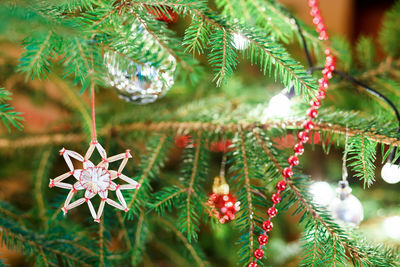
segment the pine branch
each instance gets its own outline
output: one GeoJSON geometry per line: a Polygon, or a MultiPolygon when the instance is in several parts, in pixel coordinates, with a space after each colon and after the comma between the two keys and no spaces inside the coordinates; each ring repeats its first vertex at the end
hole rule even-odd
{"type": "Polygon", "coordinates": [[[194,55],[197,51],[198,54],[203,54],[209,40],[209,36],[211,32],[209,26],[204,19],[198,20],[194,19],[191,25],[187,28],[185,32],[183,44],[186,48],[185,52],[192,52],[194,55]]]}
{"type": "Polygon", "coordinates": [[[22,113],[20,112],[15,112],[13,107],[12,107],[8,104],[1,104],[7,101],[11,100],[11,93],[8,91],[2,88],[0,88],[0,118],[4,126],[6,127],[9,132],[10,130],[10,125],[14,127],[19,130],[21,130],[23,126],[22,121],[23,121],[23,117],[21,117],[22,113]]]}
{"type": "Polygon", "coordinates": [[[39,152],[38,157],[39,161],[34,165],[38,167],[33,177],[34,191],[34,195],[36,203],[38,209],[39,217],[43,223],[47,222],[48,218],[46,214],[46,207],[47,205],[43,197],[44,196],[43,187],[44,186],[43,181],[48,179],[49,175],[50,168],[52,163],[52,151],[51,147],[39,152]]]}
{"type": "Polygon", "coordinates": [[[49,240],[44,237],[30,231],[21,227],[17,223],[9,221],[5,218],[0,218],[0,225],[1,229],[0,236],[1,240],[5,243],[7,247],[18,250],[28,255],[40,255],[42,250],[47,256],[45,260],[50,262],[50,255],[52,255],[52,265],[56,265],[54,262],[54,256],[59,257],[64,261],[71,264],[75,263],[84,266],[89,266],[94,261],[89,256],[83,255],[73,247],[63,245],[60,240],[54,239],[54,237],[49,240]]]}
{"type": "Polygon", "coordinates": [[[143,253],[144,253],[145,249],[145,244],[149,237],[148,230],[145,221],[145,211],[142,209],[139,214],[138,219],[136,226],[135,233],[135,237],[133,245],[131,252],[131,257],[133,266],[135,266],[139,263],[143,253]]]}
{"type": "Polygon", "coordinates": [[[224,29],[216,29],[210,38],[211,51],[209,55],[209,61],[213,69],[216,74],[214,81],[216,80],[217,86],[220,86],[222,82],[226,83],[228,79],[232,76],[234,68],[235,68],[238,62],[236,58],[236,54],[234,51],[232,36],[224,29]]]}
{"type": "Polygon", "coordinates": [[[355,171],[355,176],[364,181],[364,187],[372,185],[375,180],[375,175],[376,143],[362,135],[360,136],[354,136],[349,138],[348,155],[347,162],[349,162],[349,166],[355,171]]]}
{"type": "Polygon", "coordinates": [[[385,52],[389,55],[396,57],[400,55],[400,49],[398,45],[400,41],[399,34],[398,34],[400,23],[400,2],[396,1],[392,9],[387,13],[386,13],[382,23],[383,25],[382,29],[379,36],[379,41],[385,52]]]}
{"type": "Polygon", "coordinates": [[[205,266],[209,266],[208,265],[204,260],[201,254],[199,254],[199,251],[201,251],[198,247],[194,247],[194,246],[171,222],[161,217],[160,217],[156,220],[162,222],[162,226],[166,226],[174,232],[175,236],[179,238],[184,244],[187,249],[190,253],[197,264],[197,265],[201,267],[205,266]]]}
{"type": "MultiPolygon", "coordinates": [[[[131,197],[129,196],[130,199],[128,203],[128,207],[130,210],[133,206],[135,214],[140,212],[142,203],[138,199],[143,201],[148,198],[150,187],[148,179],[153,177],[154,179],[155,173],[159,171],[159,168],[162,164],[166,157],[163,156],[165,152],[166,146],[165,146],[167,139],[167,135],[162,135],[155,144],[150,144],[148,149],[153,151],[150,152],[152,153],[150,157],[143,160],[144,165],[143,166],[142,173],[138,182],[141,186],[140,190],[135,190],[131,197]]],[[[132,213],[130,212],[128,213],[130,219],[132,217],[132,213]]]]}
{"type": "Polygon", "coordinates": [[[47,73],[49,73],[51,64],[49,60],[54,53],[54,48],[52,45],[51,39],[53,36],[53,32],[49,31],[46,35],[41,36],[37,36],[26,39],[24,43],[26,51],[23,53],[19,67],[19,71],[26,73],[27,77],[31,76],[32,80],[35,77],[47,79],[47,73]]]}
{"type": "Polygon", "coordinates": [[[247,233],[249,240],[248,246],[249,248],[249,254],[248,259],[251,259],[253,257],[254,249],[254,228],[253,215],[254,213],[253,208],[252,195],[251,191],[249,174],[246,153],[245,142],[242,131],[239,131],[239,140],[240,144],[241,156],[243,164],[243,169],[245,186],[247,202],[246,209],[248,210],[247,213],[247,217],[248,233],[247,233]]]}
{"type": "Polygon", "coordinates": [[[173,207],[177,205],[177,203],[183,201],[182,197],[184,193],[188,193],[186,189],[181,188],[177,186],[173,186],[169,187],[166,187],[161,190],[157,192],[153,195],[154,200],[150,205],[149,203],[150,210],[155,210],[160,216],[164,215],[166,210],[171,211],[173,207]]]}
{"type": "Polygon", "coordinates": [[[199,230],[199,214],[202,200],[199,199],[194,192],[200,193],[200,183],[202,179],[204,179],[207,173],[207,166],[206,153],[204,150],[202,136],[202,132],[198,131],[196,134],[196,140],[185,150],[184,159],[185,164],[182,168],[183,184],[185,186],[187,194],[183,202],[180,203],[179,208],[177,225],[179,230],[183,233],[185,233],[189,242],[196,241],[198,237],[197,233],[199,230]]]}
{"type": "MultiPolygon", "coordinates": [[[[221,124],[221,123],[191,121],[187,122],[163,121],[161,122],[137,122],[115,126],[108,126],[101,129],[100,134],[105,136],[111,132],[168,132],[172,131],[176,132],[180,129],[184,129],[188,131],[193,132],[200,130],[210,132],[214,132],[218,130],[222,130],[228,132],[238,132],[239,127],[244,131],[251,131],[255,129],[261,129],[265,130],[276,129],[298,130],[302,129],[303,121],[289,121],[281,122],[271,121],[263,124],[259,123],[245,122],[231,123],[229,122],[221,124]]],[[[347,134],[350,138],[352,136],[363,135],[372,141],[383,144],[394,146],[400,146],[400,141],[394,136],[395,130],[388,129],[383,135],[376,132],[384,129],[383,126],[373,126],[365,125],[366,130],[360,129],[360,120],[357,121],[357,126],[353,127],[347,123],[351,120],[355,121],[354,116],[348,113],[341,113],[346,120],[342,125],[329,122],[315,122],[315,126],[314,131],[319,131],[336,134],[343,136],[347,134]]],[[[45,146],[51,144],[57,145],[67,143],[80,143],[85,140],[85,136],[78,134],[70,134],[50,133],[48,134],[38,135],[30,137],[6,138],[0,138],[0,148],[5,149],[9,149],[28,148],[45,146]]],[[[333,112],[332,117],[338,118],[338,114],[333,112]]]]}

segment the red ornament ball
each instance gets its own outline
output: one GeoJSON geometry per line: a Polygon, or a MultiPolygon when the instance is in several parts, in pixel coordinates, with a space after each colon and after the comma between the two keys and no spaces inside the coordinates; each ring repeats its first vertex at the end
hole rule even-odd
{"type": "Polygon", "coordinates": [[[206,204],[211,207],[212,210],[210,215],[214,215],[219,221],[221,223],[225,223],[230,221],[234,219],[235,217],[235,213],[239,211],[240,209],[239,203],[237,200],[233,195],[229,193],[227,194],[219,194],[213,193],[211,194],[210,194],[209,198],[206,204]]]}
{"type": "Polygon", "coordinates": [[[258,267],[258,264],[256,262],[252,262],[248,264],[248,267],[258,267]]]}

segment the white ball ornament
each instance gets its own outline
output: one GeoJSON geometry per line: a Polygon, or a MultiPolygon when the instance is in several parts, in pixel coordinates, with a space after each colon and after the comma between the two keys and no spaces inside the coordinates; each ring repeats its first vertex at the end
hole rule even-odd
{"type": "Polygon", "coordinates": [[[394,164],[387,162],[383,167],[381,171],[381,176],[384,181],[390,184],[395,184],[399,182],[400,182],[400,166],[396,164],[394,164]]]}
{"type": "Polygon", "coordinates": [[[332,201],[329,208],[334,219],[339,222],[352,226],[358,226],[363,219],[364,214],[363,213],[363,208],[361,203],[355,196],[351,194],[352,189],[349,186],[347,181],[340,181],[339,186],[336,191],[337,191],[337,196],[332,201]]]}

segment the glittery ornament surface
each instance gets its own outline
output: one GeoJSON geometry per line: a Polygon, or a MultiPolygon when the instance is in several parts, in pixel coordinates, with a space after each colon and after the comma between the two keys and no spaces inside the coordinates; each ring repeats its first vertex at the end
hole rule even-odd
{"type": "Polygon", "coordinates": [[[131,28],[132,36],[130,41],[135,42],[135,36],[140,36],[140,40],[146,42],[143,53],[150,51],[157,54],[158,58],[154,61],[158,63],[156,65],[150,62],[142,63],[138,63],[123,55],[124,51],[120,54],[115,52],[106,52],[104,55],[104,62],[108,73],[106,80],[111,86],[115,88],[120,98],[136,104],[144,104],[151,103],[164,96],[174,83],[174,74],[176,66],[176,60],[162,51],[157,43],[151,35],[147,32],[143,26],[134,23],[131,28]]]}

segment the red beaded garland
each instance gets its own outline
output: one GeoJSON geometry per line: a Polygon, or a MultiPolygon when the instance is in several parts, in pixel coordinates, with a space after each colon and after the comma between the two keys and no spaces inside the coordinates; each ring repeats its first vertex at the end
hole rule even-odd
{"type": "Polygon", "coordinates": [[[258,238],[258,241],[260,245],[265,245],[268,241],[268,236],[264,234],[262,236],[261,234],[258,238]]]}
{"type": "Polygon", "coordinates": [[[273,223],[271,221],[267,220],[268,221],[264,221],[262,226],[265,231],[267,232],[271,231],[273,227],[273,223]]]}
{"type": "Polygon", "coordinates": [[[304,148],[302,144],[300,143],[299,143],[295,145],[294,148],[294,152],[299,155],[303,154],[304,150],[304,148]]]}
{"type": "Polygon", "coordinates": [[[314,127],[314,123],[310,120],[308,120],[304,122],[304,126],[303,124],[304,129],[309,131],[313,129],[314,127]]]}
{"type": "Polygon", "coordinates": [[[298,134],[298,138],[300,142],[301,140],[301,142],[305,143],[309,140],[308,133],[303,131],[300,131],[298,134]]]}
{"type": "Polygon", "coordinates": [[[281,191],[282,191],[286,189],[286,181],[282,180],[278,182],[277,185],[276,184],[278,190],[281,191]]]}
{"type": "Polygon", "coordinates": [[[299,160],[297,156],[290,156],[288,160],[288,163],[293,166],[297,166],[299,164],[299,160]]]}
{"type": "MultiPolygon", "coordinates": [[[[271,200],[275,204],[267,210],[269,218],[263,222],[262,227],[265,232],[258,237],[258,241],[261,247],[253,252],[256,260],[249,263],[247,267],[258,267],[257,260],[262,258],[264,254],[262,248],[268,241],[268,237],[266,233],[272,230],[273,226],[271,219],[277,215],[277,211],[274,205],[281,202],[280,192],[286,189],[286,179],[290,178],[293,174],[292,167],[299,165],[299,160],[296,156],[303,154],[304,150],[303,143],[306,143],[309,139],[308,133],[314,128],[314,124],[311,120],[318,115],[318,109],[321,105],[321,99],[325,98],[325,91],[328,87],[328,80],[332,78],[332,73],[335,69],[336,59],[331,53],[330,49],[326,48],[324,52],[326,56],[324,69],[322,71],[323,77],[318,80],[319,89],[315,96],[315,99],[310,102],[311,108],[306,112],[310,119],[303,124],[304,130],[299,132],[297,137],[299,141],[294,147],[295,155],[288,158],[288,162],[291,166],[282,170],[282,175],[284,176],[284,180],[279,181],[276,186],[279,191],[271,196],[271,200]]],[[[319,34],[319,39],[326,40],[329,38],[324,22],[319,9],[317,0],[308,0],[308,4],[310,8],[310,14],[313,18],[313,22],[316,26],[316,30],[319,34]]]]}
{"type": "Polygon", "coordinates": [[[318,110],[315,108],[310,108],[309,110],[308,108],[307,115],[312,119],[314,118],[317,117],[318,113],[318,110]]]}
{"type": "Polygon", "coordinates": [[[261,249],[257,249],[254,251],[254,255],[257,259],[261,259],[263,257],[264,253],[265,252],[261,249]]]}
{"type": "Polygon", "coordinates": [[[286,178],[291,178],[289,177],[293,176],[293,170],[290,168],[286,168],[282,171],[282,175],[286,178]]]}
{"type": "Polygon", "coordinates": [[[277,214],[277,209],[273,207],[269,207],[271,208],[268,208],[267,213],[270,217],[275,217],[277,214]]]}
{"type": "Polygon", "coordinates": [[[274,193],[273,195],[272,193],[271,199],[274,204],[276,204],[280,203],[281,199],[281,198],[279,194],[280,193],[274,193]]]}

